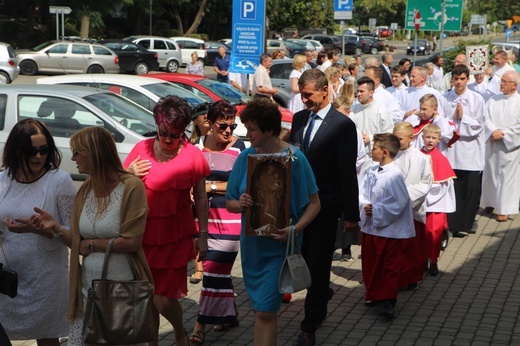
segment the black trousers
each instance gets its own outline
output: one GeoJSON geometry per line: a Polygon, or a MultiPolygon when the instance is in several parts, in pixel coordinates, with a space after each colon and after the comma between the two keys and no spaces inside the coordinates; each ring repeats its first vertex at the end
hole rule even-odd
{"type": "Polygon", "coordinates": [[[8,337],[0,322],[0,345],[3,346],[10,346],[12,345],[8,337]]]}
{"type": "Polygon", "coordinates": [[[454,186],[456,201],[456,212],[447,214],[449,229],[453,232],[467,231],[472,229],[479,206],[481,194],[482,175],[482,171],[476,171],[454,170],[457,177],[454,181],[454,186]]]}
{"type": "Polygon", "coordinates": [[[325,319],[327,315],[327,308],[329,297],[330,272],[335,245],[336,232],[339,214],[328,211],[322,204],[322,210],[309,226],[304,231],[302,247],[302,253],[310,270],[312,281],[311,285],[308,289],[305,301],[305,316],[301,324],[301,331],[309,333],[315,333],[317,328],[325,319]]]}

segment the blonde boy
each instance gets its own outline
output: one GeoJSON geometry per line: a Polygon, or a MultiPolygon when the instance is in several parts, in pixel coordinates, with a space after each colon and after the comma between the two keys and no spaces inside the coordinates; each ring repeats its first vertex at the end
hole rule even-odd
{"type": "Polygon", "coordinates": [[[404,241],[404,252],[409,261],[403,263],[401,289],[417,289],[419,281],[423,280],[424,272],[424,268],[427,262],[425,235],[425,229],[426,213],[424,207],[424,202],[432,184],[432,176],[430,158],[419,150],[411,145],[413,138],[414,130],[411,124],[407,122],[400,122],[395,125],[393,132],[400,142],[400,150],[394,160],[396,166],[401,169],[412,204],[414,212],[414,224],[416,237],[408,239],[404,241]]]}
{"type": "Polygon", "coordinates": [[[414,146],[420,150],[425,145],[422,136],[422,132],[425,127],[430,124],[435,124],[441,129],[441,136],[438,149],[444,153],[447,148],[457,141],[460,137],[453,123],[451,123],[444,117],[438,113],[438,101],[435,95],[431,94],[427,94],[420,98],[420,106],[418,115],[410,116],[406,121],[410,122],[414,128],[414,146]]]}
{"type": "Polygon", "coordinates": [[[400,169],[393,163],[393,159],[398,153],[400,146],[398,138],[394,134],[375,134],[372,150],[372,159],[379,164],[370,168],[364,178],[359,196],[362,239],[361,241],[362,267],[363,277],[366,288],[365,306],[372,306],[379,303],[384,304],[380,314],[390,318],[394,318],[394,309],[401,279],[401,269],[404,258],[402,251],[403,240],[414,237],[413,215],[412,204],[400,169]]]}
{"type": "Polygon", "coordinates": [[[428,271],[430,275],[434,276],[438,274],[438,269],[437,262],[440,252],[443,232],[448,226],[446,213],[450,213],[455,211],[455,193],[453,184],[453,180],[456,176],[447,158],[437,149],[437,145],[441,142],[441,130],[437,125],[431,124],[423,128],[422,135],[424,146],[421,151],[430,156],[432,168],[432,187],[426,197],[426,222],[425,227],[427,251],[427,256],[430,263],[428,271]]]}

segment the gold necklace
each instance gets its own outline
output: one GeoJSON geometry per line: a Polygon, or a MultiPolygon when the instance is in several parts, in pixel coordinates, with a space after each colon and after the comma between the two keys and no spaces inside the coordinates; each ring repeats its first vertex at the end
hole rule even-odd
{"type": "MultiPolygon", "coordinates": [[[[179,152],[180,148],[178,146],[176,153],[170,155],[163,153],[160,147],[160,144],[156,141],[155,140],[156,146],[161,155],[170,159],[174,158],[179,152]]],[[[179,145],[180,147],[180,142],[179,145]]]]}

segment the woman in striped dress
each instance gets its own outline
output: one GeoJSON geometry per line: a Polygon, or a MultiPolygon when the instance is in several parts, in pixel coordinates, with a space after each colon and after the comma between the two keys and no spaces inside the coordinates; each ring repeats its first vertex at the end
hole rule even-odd
{"type": "Polygon", "coordinates": [[[199,138],[195,145],[200,148],[207,161],[211,171],[206,180],[206,189],[210,206],[208,220],[208,255],[203,261],[203,279],[197,319],[190,341],[192,345],[200,345],[204,340],[204,333],[206,324],[213,324],[214,331],[224,331],[238,325],[238,319],[231,276],[231,271],[239,249],[241,225],[240,215],[229,213],[225,206],[225,194],[229,175],[236,159],[245,146],[242,140],[233,135],[233,131],[237,126],[235,122],[236,108],[225,100],[220,100],[210,106],[207,117],[210,125],[210,132],[207,136],[199,138]]]}

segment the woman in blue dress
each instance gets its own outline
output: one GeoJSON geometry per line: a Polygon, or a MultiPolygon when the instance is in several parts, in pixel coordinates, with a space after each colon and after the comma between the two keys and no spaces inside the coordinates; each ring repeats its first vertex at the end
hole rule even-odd
{"type": "Polygon", "coordinates": [[[319,212],[320,206],[314,174],[304,154],[298,149],[282,141],[279,137],[281,130],[281,115],[276,104],[267,99],[258,98],[249,102],[240,116],[246,128],[251,147],[245,150],[239,155],[228,180],[226,196],[226,206],[229,212],[242,213],[241,248],[242,268],[246,290],[250,298],[251,305],[255,312],[254,345],[276,346],[277,328],[277,313],[281,306],[283,295],[278,292],[278,278],[285,256],[287,237],[289,226],[294,227],[297,241],[301,244],[302,232],[319,212]],[[290,213],[291,225],[277,230],[273,235],[254,237],[245,235],[245,210],[253,206],[255,202],[250,195],[246,194],[247,176],[247,162],[249,154],[275,154],[290,155],[292,162],[290,188],[290,213]]]}

